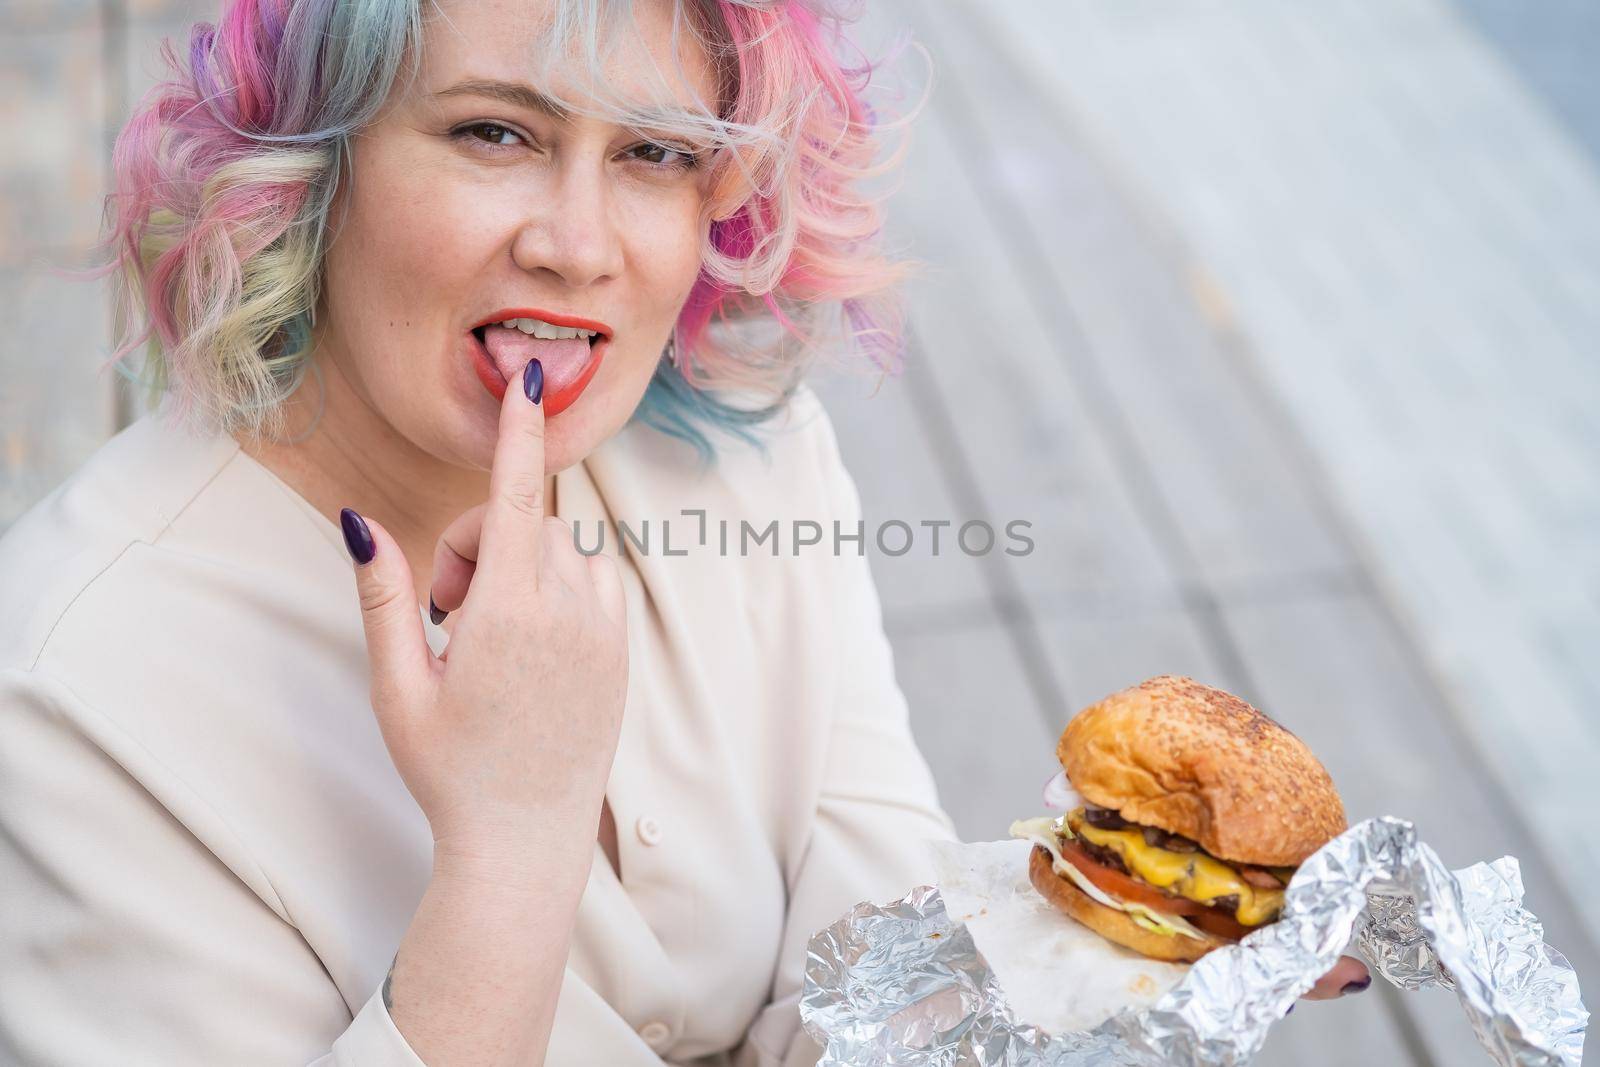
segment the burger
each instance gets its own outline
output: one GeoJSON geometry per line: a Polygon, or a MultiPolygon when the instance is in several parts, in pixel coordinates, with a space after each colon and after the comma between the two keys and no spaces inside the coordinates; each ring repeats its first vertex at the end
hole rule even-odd
{"type": "Polygon", "coordinates": [[[1290,877],[1304,860],[1347,827],[1341,800],[1327,771],[1298,738],[1240,698],[1186,677],[1163,675],[1117,693],[1079,712],[1067,725],[1056,746],[1064,777],[1053,782],[1064,815],[1013,822],[1011,836],[1034,841],[1029,860],[1029,882],[1055,907],[1112,942],[1157,960],[1191,962],[1279,918],[1290,877]]]}

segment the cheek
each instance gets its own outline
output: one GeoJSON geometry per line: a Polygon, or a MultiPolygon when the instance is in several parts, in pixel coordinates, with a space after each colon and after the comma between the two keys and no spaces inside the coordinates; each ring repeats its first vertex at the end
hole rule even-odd
{"type": "Polygon", "coordinates": [[[376,394],[384,390],[383,380],[416,374],[418,363],[436,362],[446,374],[446,349],[458,339],[455,320],[481,277],[483,264],[501,238],[493,226],[507,215],[488,190],[463,182],[440,166],[417,162],[421,151],[412,151],[408,160],[373,150],[357,161],[357,178],[343,228],[328,249],[326,291],[332,329],[342,336],[347,357],[376,394]]]}
{"type": "Polygon", "coordinates": [[[698,277],[701,265],[701,248],[696,201],[675,206],[675,210],[658,212],[646,224],[633,227],[635,249],[629,261],[637,265],[641,295],[647,302],[653,322],[658,331],[669,329],[698,277]]]}
{"type": "Polygon", "coordinates": [[[437,302],[440,294],[450,291],[446,280],[459,276],[475,244],[490,239],[484,223],[493,213],[462,191],[456,182],[429,179],[426,169],[400,167],[364,176],[367,192],[355,211],[358,217],[345,251],[360,275],[362,287],[372,292],[381,304],[420,311],[437,302]],[[418,301],[421,294],[430,294],[430,299],[418,301]]]}
{"type": "Polygon", "coordinates": [[[600,442],[623,426],[649,386],[682,307],[698,277],[701,264],[696,201],[690,204],[631,211],[624,216],[627,273],[621,291],[628,294],[628,310],[617,315],[616,324],[632,336],[629,343],[615,347],[596,381],[606,383],[595,392],[596,403],[571,409],[575,417],[563,429],[576,441],[600,442]]]}

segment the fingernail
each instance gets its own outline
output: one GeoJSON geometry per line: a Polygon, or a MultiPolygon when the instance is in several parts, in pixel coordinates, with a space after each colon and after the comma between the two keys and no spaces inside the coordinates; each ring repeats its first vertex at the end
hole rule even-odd
{"type": "Polygon", "coordinates": [[[525,367],[523,374],[523,388],[526,396],[533,403],[538,404],[542,398],[543,380],[542,366],[538,357],[532,357],[525,367]]]}
{"type": "Polygon", "coordinates": [[[448,616],[449,612],[443,611],[438,608],[434,602],[432,594],[430,592],[430,619],[434,625],[439,625],[448,616]]]}
{"type": "Polygon", "coordinates": [[[367,525],[360,515],[348,506],[341,510],[341,526],[347,549],[355,562],[359,565],[364,565],[370,562],[375,554],[375,543],[367,525]]]}
{"type": "Polygon", "coordinates": [[[1345,995],[1357,993],[1364,991],[1371,985],[1372,979],[1369,974],[1367,977],[1349,982],[1342,988],[1341,995],[1345,995]]]}

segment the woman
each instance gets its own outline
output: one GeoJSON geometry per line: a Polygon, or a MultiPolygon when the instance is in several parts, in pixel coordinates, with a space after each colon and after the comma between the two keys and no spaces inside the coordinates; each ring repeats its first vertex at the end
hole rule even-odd
{"type": "Polygon", "coordinates": [[[927,879],[922,841],[953,834],[911,735],[859,536],[860,506],[825,415],[801,379],[838,318],[837,348],[873,349],[894,335],[892,287],[903,269],[874,252],[875,206],[852,190],[875,148],[858,74],[832,57],[834,20],[812,3],[757,0],[443,0],[233,0],[214,31],[205,25],[118,139],[112,238],[130,321],[149,323],[147,379],[163,406],[116,437],[0,541],[0,580],[12,604],[0,637],[0,1036],[24,1063],[814,1063],[796,1010],[807,938],[859,900],[893,898],[927,879]],[[825,532],[808,550],[747,537],[809,523],[825,532]],[[764,343],[738,331],[766,318],[782,329],[764,343]],[[711,451],[710,428],[746,439],[711,451]]]}

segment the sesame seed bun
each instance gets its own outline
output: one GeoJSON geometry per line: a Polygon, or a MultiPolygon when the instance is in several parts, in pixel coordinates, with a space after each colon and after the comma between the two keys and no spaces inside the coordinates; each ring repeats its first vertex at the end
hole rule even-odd
{"type": "Polygon", "coordinates": [[[1207,933],[1202,941],[1180,935],[1166,935],[1141,927],[1127,913],[1102,905],[1083,892],[1068,878],[1054,872],[1050,851],[1036,844],[1029,857],[1029,879],[1039,893],[1058,909],[1108,940],[1150,958],[1175,962],[1194,962],[1208,952],[1233,942],[1207,933]]]}
{"type": "Polygon", "coordinates": [[[1264,866],[1295,866],[1348,827],[1342,804],[1328,772],[1297,737],[1239,698],[1186,677],[1163,675],[1117,693],[1081,711],[1069,723],[1059,739],[1057,755],[1074,789],[1092,804],[1117,811],[1124,819],[1187,837],[1221,860],[1264,866]]]}

